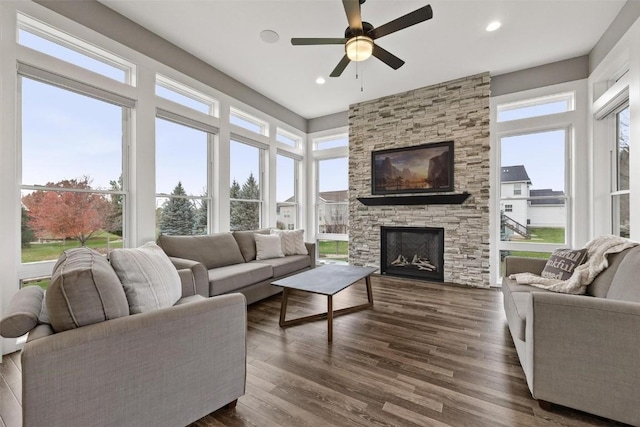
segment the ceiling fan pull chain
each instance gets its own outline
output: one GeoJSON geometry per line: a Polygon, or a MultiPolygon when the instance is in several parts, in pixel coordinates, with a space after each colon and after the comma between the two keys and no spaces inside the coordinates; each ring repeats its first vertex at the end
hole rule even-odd
{"type": "Polygon", "coordinates": [[[364,74],[364,70],[362,70],[361,73],[360,84],[361,82],[361,92],[363,92],[363,86],[364,74]]]}

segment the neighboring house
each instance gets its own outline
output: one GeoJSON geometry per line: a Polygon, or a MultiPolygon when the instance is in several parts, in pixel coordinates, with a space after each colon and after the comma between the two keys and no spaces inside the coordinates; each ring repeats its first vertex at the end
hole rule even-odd
{"type": "Polygon", "coordinates": [[[297,214],[298,206],[295,201],[295,197],[293,196],[283,202],[277,203],[276,216],[277,224],[279,228],[286,230],[294,230],[297,225],[297,214]]]}
{"type": "Polygon", "coordinates": [[[348,190],[333,191],[320,192],[318,202],[318,233],[347,234],[347,228],[349,211],[348,202],[348,190]]]}
{"type": "MultiPolygon", "coordinates": [[[[336,191],[319,192],[318,209],[318,233],[325,233],[346,234],[346,229],[348,221],[348,190],[340,190],[336,191]]],[[[278,204],[277,211],[277,222],[279,227],[288,230],[292,230],[296,228],[297,205],[288,203],[295,203],[293,197],[278,204]]]]}
{"type": "Polygon", "coordinates": [[[566,206],[564,197],[565,195],[564,191],[559,191],[548,189],[532,190],[530,192],[530,197],[552,197],[548,199],[533,200],[529,201],[528,212],[528,225],[536,227],[564,227],[566,216],[566,206]]]}
{"type": "Polygon", "coordinates": [[[523,164],[522,165],[502,166],[501,171],[501,210],[503,215],[502,224],[502,232],[508,236],[515,234],[528,238],[528,227],[564,227],[566,215],[566,209],[563,191],[548,189],[531,189],[532,182],[523,164]],[[551,197],[548,199],[540,199],[526,200],[530,197],[534,198],[543,197],[551,197]],[[511,197],[523,199],[504,200],[511,197]]]}

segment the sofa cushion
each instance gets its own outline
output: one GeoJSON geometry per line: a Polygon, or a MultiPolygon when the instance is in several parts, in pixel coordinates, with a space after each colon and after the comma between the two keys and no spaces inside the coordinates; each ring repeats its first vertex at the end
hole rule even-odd
{"type": "Polygon", "coordinates": [[[558,249],[553,252],[546,264],[541,274],[542,277],[550,279],[567,280],[571,277],[575,269],[586,260],[587,253],[586,249],[573,250],[569,249],[558,249]]]}
{"type": "Polygon", "coordinates": [[[210,292],[210,296],[233,292],[244,287],[273,277],[273,270],[270,265],[253,263],[245,263],[232,265],[209,270],[210,292]]]}
{"type": "Polygon", "coordinates": [[[28,286],[21,289],[12,297],[7,313],[0,322],[0,335],[6,338],[16,338],[26,334],[34,328],[38,323],[44,297],[44,290],[38,286],[28,286]]]}
{"type": "Polygon", "coordinates": [[[269,229],[261,229],[263,230],[247,231],[235,231],[231,233],[235,239],[246,263],[256,259],[256,246],[254,234],[263,234],[267,235],[270,234],[269,229]]]}
{"type": "Polygon", "coordinates": [[[270,234],[274,234],[280,236],[282,244],[282,249],[285,256],[292,255],[307,255],[308,253],[304,241],[304,230],[301,229],[297,230],[284,230],[272,229],[270,234]]]}
{"type": "Polygon", "coordinates": [[[180,298],[182,294],[182,284],[177,271],[163,250],[153,242],[149,242],[138,248],[114,249],[110,254],[111,263],[123,285],[131,314],[143,313],[162,308],[173,306],[180,298]]]}
{"type": "Polygon", "coordinates": [[[66,250],[59,258],[53,269],[51,281],[46,292],[45,299],[50,322],[54,331],[59,332],[129,315],[129,308],[123,287],[115,272],[105,257],[95,251],[84,247],[66,250]]]}
{"type": "Polygon", "coordinates": [[[633,248],[630,248],[618,253],[612,253],[607,255],[608,267],[599,274],[586,289],[586,294],[597,297],[604,298],[606,297],[620,264],[627,254],[633,248]]]}
{"type": "Polygon", "coordinates": [[[640,302],[640,286],[638,283],[638,278],[640,262],[640,245],[629,250],[629,251],[620,263],[607,294],[606,298],[611,299],[635,302],[640,302]]]}
{"type": "Polygon", "coordinates": [[[280,258],[285,256],[282,250],[282,246],[280,237],[276,235],[269,235],[253,234],[256,241],[256,260],[261,260],[275,258],[280,258]]]}
{"type": "Polygon", "coordinates": [[[185,236],[162,235],[158,237],[158,242],[167,255],[173,257],[194,260],[201,263],[208,269],[241,263],[245,262],[237,242],[231,233],[218,233],[209,235],[185,236]]]}
{"type": "Polygon", "coordinates": [[[310,267],[311,263],[309,255],[293,255],[282,258],[278,258],[252,261],[251,263],[263,264],[267,264],[271,266],[273,270],[273,279],[310,267]]]}

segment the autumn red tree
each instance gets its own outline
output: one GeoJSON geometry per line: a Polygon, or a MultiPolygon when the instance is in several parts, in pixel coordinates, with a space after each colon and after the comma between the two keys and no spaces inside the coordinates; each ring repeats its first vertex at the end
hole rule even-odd
{"type": "MultiPolygon", "coordinates": [[[[44,190],[38,190],[23,197],[22,200],[28,211],[31,220],[30,225],[39,238],[60,238],[65,239],[70,238],[77,239],[82,246],[97,232],[103,229],[106,219],[111,213],[111,205],[103,194],[87,192],[44,190]]],[[[47,183],[47,187],[52,188],[85,190],[91,190],[91,179],[85,176],[79,179],[63,180],[57,183],[47,183]]]]}

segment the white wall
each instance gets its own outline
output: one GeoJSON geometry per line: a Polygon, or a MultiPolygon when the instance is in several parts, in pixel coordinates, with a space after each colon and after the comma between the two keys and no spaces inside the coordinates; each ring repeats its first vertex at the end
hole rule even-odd
{"type": "Polygon", "coordinates": [[[531,227],[564,227],[564,218],[566,218],[566,207],[557,205],[533,205],[528,207],[528,217],[531,227]]]}

